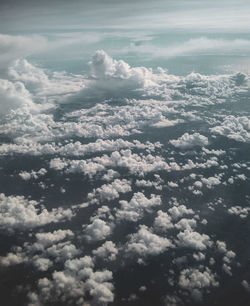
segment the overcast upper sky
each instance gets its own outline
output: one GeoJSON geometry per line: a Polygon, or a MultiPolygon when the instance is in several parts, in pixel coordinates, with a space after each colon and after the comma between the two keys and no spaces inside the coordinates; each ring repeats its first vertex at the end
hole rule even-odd
{"type": "Polygon", "coordinates": [[[23,1],[5,0],[0,3],[0,25],[2,33],[6,33],[27,31],[32,32],[58,30],[70,30],[79,29],[83,30],[98,29],[155,30],[177,29],[179,30],[202,31],[243,32],[249,31],[250,27],[249,19],[250,13],[250,2],[245,0],[199,1],[194,0],[190,1],[155,0],[157,1],[141,0],[134,1],[130,0],[125,1],[113,0],[82,0],[68,1],[62,0],[46,1],[27,0],[23,1]]]}

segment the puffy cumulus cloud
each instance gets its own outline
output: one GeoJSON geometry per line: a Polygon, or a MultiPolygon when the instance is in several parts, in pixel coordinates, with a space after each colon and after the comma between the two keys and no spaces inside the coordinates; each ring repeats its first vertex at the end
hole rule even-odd
{"type": "Polygon", "coordinates": [[[154,223],[153,225],[156,230],[163,232],[167,231],[169,229],[173,228],[174,226],[172,222],[172,220],[168,213],[164,212],[161,210],[160,209],[157,213],[157,217],[155,218],[154,223]]]}
{"type": "Polygon", "coordinates": [[[250,207],[242,207],[238,205],[237,206],[233,206],[227,210],[229,214],[238,216],[242,219],[248,218],[247,217],[250,211],[250,207]]]}
{"type": "Polygon", "coordinates": [[[111,227],[104,221],[100,219],[94,219],[92,223],[86,226],[85,230],[85,236],[88,241],[97,241],[105,239],[105,238],[111,234],[111,227]]]}
{"type": "Polygon", "coordinates": [[[73,213],[70,209],[56,208],[49,211],[38,203],[38,202],[33,200],[29,200],[22,196],[5,196],[4,194],[0,194],[0,216],[1,230],[9,231],[10,232],[14,230],[25,230],[41,226],[46,224],[59,222],[67,220],[72,218],[73,213]]]}
{"type": "Polygon", "coordinates": [[[90,221],[92,221],[96,219],[106,219],[107,217],[111,220],[113,220],[114,219],[112,215],[111,216],[111,211],[109,207],[104,205],[97,209],[97,210],[94,215],[90,219],[90,221]]]}
{"type": "Polygon", "coordinates": [[[41,170],[36,171],[32,170],[31,172],[23,171],[20,172],[19,175],[23,180],[38,179],[43,176],[47,173],[47,170],[44,168],[39,169],[41,170]]]}
{"type": "Polygon", "coordinates": [[[231,116],[226,116],[221,124],[210,129],[212,133],[218,134],[240,142],[250,142],[250,119],[246,116],[238,116],[229,115],[231,116]]]}
{"type": "Polygon", "coordinates": [[[207,291],[210,287],[218,287],[219,285],[218,281],[217,280],[217,275],[213,273],[210,269],[206,267],[201,271],[197,269],[193,268],[185,269],[181,271],[179,279],[179,286],[183,289],[188,290],[191,295],[193,299],[197,302],[201,302],[203,297],[203,293],[207,291]]]}
{"type": "Polygon", "coordinates": [[[225,242],[217,240],[216,243],[217,250],[221,253],[226,253],[227,251],[227,247],[225,242]]]}
{"type": "Polygon", "coordinates": [[[208,168],[215,167],[219,166],[219,164],[216,156],[215,156],[208,159],[203,162],[193,162],[193,161],[189,159],[186,164],[185,164],[180,168],[183,170],[199,169],[198,168],[204,169],[208,168]]]}
{"type": "Polygon", "coordinates": [[[53,139],[53,125],[55,128],[55,123],[53,119],[53,114],[38,113],[34,114],[30,109],[26,108],[21,108],[11,112],[7,115],[6,120],[0,127],[3,133],[14,139],[14,142],[20,144],[27,144],[31,142],[37,142],[44,139],[49,140],[53,139]]]}
{"type": "Polygon", "coordinates": [[[12,110],[23,107],[25,107],[32,110],[38,110],[37,106],[33,103],[31,95],[29,92],[21,82],[11,82],[7,80],[1,79],[0,80],[0,93],[1,97],[0,104],[0,110],[2,115],[6,114],[12,110]]]}
{"type": "Polygon", "coordinates": [[[85,85],[84,76],[67,74],[64,72],[56,72],[52,73],[48,72],[44,69],[34,65],[29,62],[25,59],[17,59],[9,66],[8,71],[8,76],[7,76],[10,80],[22,82],[33,94],[35,100],[43,103],[48,102],[52,103],[56,101],[63,103],[70,96],[74,95],[86,86],[85,85]]]}
{"type": "Polygon", "coordinates": [[[53,272],[51,279],[43,278],[38,281],[38,287],[37,292],[30,292],[29,294],[30,306],[41,305],[47,304],[48,302],[73,304],[78,305],[100,305],[105,305],[109,302],[112,302],[114,298],[113,292],[113,286],[111,282],[113,277],[112,272],[108,270],[94,271],[94,263],[90,256],[84,256],[84,257],[67,260],[64,265],[65,270],[53,272]],[[93,298],[91,302],[89,300],[89,295],[93,298]]]}
{"type": "Polygon", "coordinates": [[[181,247],[191,248],[193,249],[202,251],[207,249],[207,247],[211,247],[212,245],[212,241],[211,241],[209,236],[205,234],[201,234],[192,230],[193,229],[185,229],[184,231],[179,233],[177,236],[177,244],[181,247]]]}
{"type": "Polygon", "coordinates": [[[213,155],[220,156],[226,154],[226,151],[222,150],[221,149],[217,150],[212,149],[210,150],[204,147],[203,146],[202,151],[209,155],[213,155]]]}
{"type": "Polygon", "coordinates": [[[94,267],[94,263],[91,257],[89,256],[84,256],[84,257],[68,260],[65,263],[65,268],[73,272],[77,272],[81,270],[81,269],[88,268],[92,268],[94,267]]]}
{"type": "Polygon", "coordinates": [[[179,80],[178,84],[184,91],[187,98],[187,94],[194,98],[199,96],[199,99],[194,99],[194,101],[189,101],[189,103],[197,105],[200,103],[206,105],[210,105],[217,104],[223,102],[226,97],[231,97],[233,93],[239,92],[241,90],[241,86],[245,85],[247,81],[247,76],[241,73],[237,73],[232,75],[212,75],[208,76],[197,73],[192,73],[184,77],[179,80]],[[202,95],[205,99],[201,98],[202,95]]]}
{"type": "Polygon", "coordinates": [[[155,181],[145,180],[141,179],[143,180],[138,180],[138,179],[136,180],[135,185],[138,187],[153,187],[157,190],[162,190],[162,185],[160,185],[164,182],[161,178],[160,175],[156,174],[154,175],[155,181]]]}
{"type": "Polygon", "coordinates": [[[169,171],[182,169],[175,162],[167,163],[164,158],[158,155],[154,157],[151,153],[146,155],[133,153],[130,149],[125,150],[115,151],[109,156],[105,154],[100,157],[95,157],[91,159],[81,160],[65,160],[55,159],[50,162],[50,167],[57,170],[61,170],[65,168],[68,173],[83,173],[91,177],[100,172],[104,172],[108,168],[115,168],[115,167],[127,169],[130,173],[140,176],[144,176],[146,173],[159,171],[164,170],[169,171]]]}
{"type": "Polygon", "coordinates": [[[113,287],[111,283],[109,282],[112,278],[112,273],[108,270],[93,272],[93,270],[89,268],[89,276],[87,273],[88,278],[84,281],[80,278],[82,278],[78,273],[77,275],[69,273],[68,271],[55,271],[52,276],[52,280],[45,278],[38,280],[38,293],[30,293],[29,296],[30,301],[29,306],[44,305],[49,302],[73,304],[80,305],[89,305],[88,300],[86,296],[88,292],[93,298],[96,303],[104,305],[107,305],[108,302],[112,302],[114,297],[112,291],[113,287]]]}
{"type": "Polygon", "coordinates": [[[54,265],[53,260],[57,262],[63,262],[68,259],[72,258],[79,254],[79,250],[69,241],[61,242],[63,240],[68,239],[72,239],[74,235],[71,230],[57,230],[53,232],[35,233],[36,242],[32,243],[25,242],[23,247],[17,247],[13,248],[13,252],[8,253],[5,257],[0,257],[0,264],[4,266],[16,265],[22,263],[32,264],[37,269],[41,271],[46,271],[54,265]]]}
{"type": "Polygon", "coordinates": [[[107,53],[102,50],[97,50],[94,54],[90,63],[91,71],[92,75],[96,78],[102,80],[102,83],[98,85],[111,90],[113,86],[128,87],[132,89],[140,88],[140,87],[156,85],[155,81],[156,77],[151,70],[144,67],[139,67],[131,68],[130,65],[122,60],[115,60],[110,57],[107,53]],[[106,81],[104,84],[104,79],[106,81]],[[109,80],[111,82],[106,82],[109,80]]]}
{"type": "Polygon", "coordinates": [[[67,260],[75,257],[80,254],[80,250],[76,248],[76,246],[69,241],[65,241],[67,242],[63,242],[56,244],[55,244],[46,249],[45,255],[49,257],[53,257],[57,263],[61,261],[63,262],[67,260]]]}
{"type": "Polygon", "coordinates": [[[166,251],[168,248],[173,247],[173,244],[167,238],[161,237],[157,235],[152,233],[148,227],[144,225],[141,225],[137,233],[133,234],[130,235],[130,239],[126,246],[126,252],[129,254],[136,254],[136,255],[144,257],[150,255],[157,255],[162,253],[166,251]]]}
{"type": "Polygon", "coordinates": [[[27,85],[31,87],[31,89],[35,89],[37,87],[42,87],[49,84],[49,79],[44,70],[40,68],[33,65],[25,59],[17,59],[9,66],[8,71],[8,77],[16,81],[20,81],[27,85]]]}
{"type": "Polygon", "coordinates": [[[193,257],[196,261],[201,261],[205,260],[205,256],[206,258],[205,254],[201,253],[203,252],[197,252],[199,253],[195,253],[194,252],[193,257]]]}
{"type": "Polygon", "coordinates": [[[170,143],[177,148],[184,149],[189,149],[195,147],[200,147],[208,145],[208,138],[198,133],[191,134],[187,133],[185,133],[179,138],[175,140],[170,140],[170,143]]]}
{"type": "MultiPolygon", "coordinates": [[[[170,99],[177,96],[185,98],[191,104],[196,104],[200,103],[207,104],[221,103],[218,98],[223,99],[226,97],[231,96],[233,92],[237,91],[238,87],[246,84],[246,75],[239,73],[232,75],[219,75],[205,76],[198,73],[192,73],[184,77],[180,77],[172,75],[168,75],[163,69],[158,69],[157,74],[150,69],[143,67],[130,67],[130,65],[122,60],[115,60],[108,55],[103,50],[99,50],[94,53],[90,62],[91,72],[95,80],[88,89],[91,89],[92,94],[98,92],[104,95],[112,96],[117,95],[125,97],[131,96],[131,92],[133,91],[134,96],[146,95],[156,95],[170,99]],[[199,95],[199,102],[190,99],[199,95]]],[[[166,119],[160,122],[158,126],[167,126],[174,124],[166,119]]]]}
{"type": "MultiPolygon", "coordinates": [[[[201,182],[205,185],[210,189],[217,185],[220,185],[221,183],[220,177],[219,176],[217,177],[201,178],[201,182]]],[[[197,183],[196,184],[197,186],[197,183]]]]}
{"type": "Polygon", "coordinates": [[[186,230],[190,230],[191,231],[195,228],[197,224],[195,219],[192,219],[182,218],[180,221],[175,224],[175,226],[178,230],[182,230],[182,231],[186,230]]]}
{"type": "Polygon", "coordinates": [[[14,265],[20,264],[28,261],[29,259],[29,257],[25,255],[20,247],[18,247],[14,250],[17,252],[10,252],[5,256],[1,256],[0,259],[0,265],[3,266],[8,267],[14,265]]]}
{"type": "Polygon", "coordinates": [[[32,247],[38,250],[41,250],[50,246],[66,238],[71,238],[75,235],[74,234],[71,230],[61,230],[61,229],[53,232],[37,233],[35,235],[37,241],[36,242],[32,247]]]}
{"type": "Polygon", "coordinates": [[[43,272],[48,270],[49,268],[53,266],[53,263],[50,259],[46,258],[41,258],[39,257],[35,259],[33,263],[34,265],[38,270],[43,272]]]}
{"type": "Polygon", "coordinates": [[[185,215],[193,215],[194,213],[195,212],[191,209],[189,209],[184,205],[178,205],[174,206],[168,210],[169,213],[174,220],[176,220],[180,218],[185,215]]]}
{"type": "Polygon", "coordinates": [[[120,193],[126,193],[131,191],[131,182],[125,179],[119,180],[121,179],[116,179],[111,183],[109,184],[105,184],[98,188],[93,190],[93,192],[88,194],[88,199],[95,203],[99,200],[96,197],[100,198],[101,201],[106,200],[110,201],[115,199],[118,198],[120,193]]]}
{"type": "Polygon", "coordinates": [[[115,244],[111,241],[106,241],[105,243],[95,250],[92,251],[93,255],[94,255],[99,258],[105,261],[114,261],[116,258],[118,254],[118,250],[115,244]]]}
{"type": "Polygon", "coordinates": [[[154,151],[162,145],[159,143],[152,143],[147,140],[145,144],[137,140],[131,142],[120,138],[114,140],[108,140],[98,139],[94,142],[91,142],[87,144],[83,144],[78,141],[69,143],[64,145],[60,144],[53,143],[44,143],[42,144],[28,139],[23,142],[3,144],[0,145],[0,155],[22,154],[33,155],[37,156],[46,154],[47,155],[73,156],[83,156],[92,153],[97,153],[105,151],[118,151],[121,149],[127,148],[132,149],[132,148],[141,150],[146,149],[150,151],[154,151]]]}
{"type": "Polygon", "coordinates": [[[121,203],[120,204],[121,208],[116,210],[116,219],[119,220],[125,220],[133,222],[137,221],[143,217],[145,211],[149,212],[151,211],[153,207],[161,205],[162,202],[160,196],[158,196],[153,194],[152,193],[150,198],[145,197],[144,193],[139,192],[135,193],[129,202],[124,200],[119,202],[121,203]]]}

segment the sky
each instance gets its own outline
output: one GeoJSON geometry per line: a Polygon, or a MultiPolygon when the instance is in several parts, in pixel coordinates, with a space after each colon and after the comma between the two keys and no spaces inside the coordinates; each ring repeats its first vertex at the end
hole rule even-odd
{"type": "MultiPolygon", "coordinates": [[[[67,71],[82,72],[87,70],[86,63],[96,49],[103,49],[110,54],[125,59],[132,64],[138,63],[150,67],[160,64],[172,70],[175,65],[169,59],[179,58],[183,62],[184,70],[172,71],[181,74],[200,69],[204,72],[204,59],[198,59],[199,65],[190,65],[184,57],[211,55],[221,56],[221,64],[228,68],[230,62],[235,70],[245,66],[245,70],[249,69],[249,52],[250,48],[249,29],[249,19],[250,5],[248,1],[156,1],[82,1],[78,0],[69,3],[69,1],[1,1],[0,24],[1,34],[12,36],[8,39],[19,40],[21,35],[32,39],[21,47],[21,55],[31,56],[42,65],[48,65],[54,69],[60,68],[67,71]],[[81,68],[76,62],[83,59],[81,68]]],[[[8,38],[1,36],[0,47],[8,53],[13,52],[7,48],[8,38]]],[[[211,61],[211,67],[218,62],[216,58],[209,57],[205,60],[211,61]]],[[[14,42],[10,42],[11,46],[15,48],[14,42]]],[[[215,71],[211,68],[210,74],[215,71]]]]}
{"type": "Polygon", "coordinates": [[[250,102],[250,1],[209,1],[89,0],[21,1],[0,1],[0,304],[15,306],[114,306],[236,306],[248,306],[250,298],[250,235],[250,102]]]}
{"type": "Polygon", "coordinates": [[[64,1],[1,1],[1,28],[6,32],[26,31],[73,30],[117,29],[136,30],[165,30],[172,29],[198,31],[246,32],[249,30],[248,15],[250,6],[248,1],[161,1],[163,0],[151,1],[147,0],[141,1],[94,1],[78,0],[70,2],[64,1]]]}

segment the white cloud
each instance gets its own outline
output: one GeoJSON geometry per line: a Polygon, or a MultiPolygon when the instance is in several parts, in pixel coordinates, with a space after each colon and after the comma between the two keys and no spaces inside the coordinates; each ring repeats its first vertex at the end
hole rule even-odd
{"type": "Polygon", "coordinates": [[[2,114],[6,114],[12,110],[15,109],[22,107],[25,107],[32,110],[36,110],[37,108],[35,104],[33,103],[31,95],[27,90],[23,84],[24,83],[18,82],[14,82],[14,83],[7,80],[1,79],[0,80],[0,93],[1,97],[0,106],[0,110],[2,114]]]}
{"type": "Polygon", "coordinates": [[[3,266],[7,267],[10,266],[15,265],[26,262],[28,261],[28,257],[23,254],[20,249],[15,250],[18,251],[15,253],[11,252],[9,253],[5,256],[1,256],[0,259],[0,265],[3,266]]]}
{"type": "Polygon", "coordinates": [[[179,279],[179,286],[183,289],[185,289],[189,291],[193,299],[197,301],[197,302],[201,302],[202,300],[202,296],[205,289],[209,289],[209,287],[216,287],[220,286],[216,279],[217,275],[212,273],[210,269],[206,268],[202,271],[199,270],[194,268],[189,268],[191,269],[186,269],[182,270],[179,279]]]}
{"type": "Polygon", "coordinates": [[[44,168],[39,169],[41,170],[36,171],[32,170],[31,172],[23,171],[20,172],[19,175],[23,180],[38,179],[42,176],[44,176],[47,172],[48,171],[44,168]]]}
{"type": "Polygon", "coordinates": [[[53,232],[37,233],[35,235],[37,241],[33,247],[34,249],[34,247],[38,249],[43,248],[41,249],[46,248],[66,238],[70,238],[74,236],[74,233],[70,230],[61,230],[61,229],[53,232]]]}
{"type": "Polygon", "coordinates": [[[153,80],[154,76],[152,70],[144,67],[140,67],[132,68],[127,63],[122,60],[117,61],[111,58],[107,53],[102,50],[98,50],[92,57],[90,64],[92,74],[95,78],[99,79],[106,80],[106,82],[98,83],[98,88],[100,85],[104,89],[111,90],[111,83],[108,82],[109,79],[112,82],[117,79],[116,86],[122,85],[129,88],[134,89],[141,87],[148,86],[157,84],[153,80]],[[119,83],[119,80],[121,80],[124,82],[119,83]]]}
{"type": "Polygon", "coordinates": [[[162,202],[160,196],[158,196],[153,194],[152,193],[150,198],[148,199],[143,193],[139,192],[138,192],[133,195],[133,196],[129,202],[124,200],[119,202],[121,206],[121,208],[116,210],[116,219],[119,220],[127,220],[132,222],[136,222],[137,221],[143,217],[145,211],[150,212],[153,207],[161,205],[162,202]]]}
{"type": "Polygon", "coordinates": [[[103,240],[108,236],[111,234],[111,227],[104,221],[100,219],[94,219],[92,223],[86,226],[85,232],[86,238],[87,240],[92,241],[96,241],[103,240]]]}
{"type": "Polygon", "coordinates": [[[181,231],[188,230],[192,231],[196,226],[197,225],[196,220],[192,219],[182,218],[180,221],[175,224],[175,227],[179,230],[183,230],[181,231]]]}
{"type": "Polygon", "coordinates": [[[186,133],[176,140],[170,140],[170,143],[174,146],[181,149],[189,149],[195,147],[200,146],[200,147],[208,145],[208,138],[198,133],[190,134],[186,133]]]}
{"type": "Polygon", "coordinates": [[[36,268],[40,271],[46,271],[53,265],[52,261],[47,258],[38,258],[33,262],[35,263],[33,263],[36,268]]]}
{"type": "Polygon", "coordinates": [[[1,52],[0,61],[1,67],[7,68],[10,64],[13,61],[19,58],[25,57],[32,54],[32,53],[40,51],[40,50],[45,48],[47,44],[47,40],[43,37],[38,35],[26,36],[14,36],[2,34],[0,34],[0,48],[1,52]]]}
{"type": "Polygon", "coordinates": [[[177,205],[179,206],[174,206],[168,210],[168,211],[173,219],[176,220],[185,215],[190,215],[194,214],[194,211],[192,209],[188,209],[185,205],[177,205]]]}
{"type": "Polygon", "coordinates": [[[126,247],[126,251],[130,254],[136,254],[143,257],[149,255],[157,255],[167,250],[168,248],[173,247],[172,243],[166,238],[164,238],[152,233],[148,227],[144,225],[141,225],[138,232],[134,234],[130,235],[130,239],[126,247]]]}
{"type": "Polygon", "coordinates": [[[244,208],[238,205],[237,206],[233,206],[227,210],[229,214],[238,216],[242,219],[248,218],[247,217],[250,211],[250,207],[244,207],[244,208]]]}
{"type": "Polygon", "coordinates": [[[0,218],[1,228],[9,231],[18,230],[24,230],[33,228],[41,226],[46,224],[59,222],[67,220],[72,218],[73,214],[70,209],[64,209],[60,207],[59,208],[55,208],[50,211],[43,207],[39,205],[39,203],[33,200],[29,200],[21,196],[5,196],[4,194],[0,194],[0,218]]]}
{"type": "Polygon", "coordinates": [[[131,182],[125,179],[119,180],[121,179],[115,179],[112,183],[108,184],[105,184],[98,188],[93,190],[94,191],[88,194],[88,199],[92,201],[93,203],[98,202],[98,198],[100,198],[100,201],[108,200],[109,201],[118,198],[120,193],[127,193],[131,191],[131,182]]]}
{"type": "Polygon", "coordinates": [[[112,272],[108,270],[94,271],[94,264],[90,256],[83,256],[85,257],[67,260],[64,265],[65,269],[61,271],[54,271],[51,279],[43,278],[38,281],[38,287],[37,292],[29,292],[30,306],[43,305],[51,301],[62,303],[82,305],[89,305],[87,301],[86,295],[90,294],[94,299],[93,303],[106,305],[108,302],[112,302],[114,298],[113,292],[113,286],[111,282],[113,277],[112,272]]]}
{"type": "Polygon", "coordinates": [[[211,241],[209,236],[205,234],[201,234],[192,230],[188,229],[183,230],[185,231],[179,233],[177,236],[178,240],[177,239],[177,243],[180,247],[184,247],[191,248],[197,250],[201,250],[199,251],[205,250],[212,245],[212,241],[211,241]]]}
{"type": "Polygon", "coordinates": [[[111,241],[106,241],[105,243],[95,250],[92,251],[93,255],[94,255],[99,258],[100,258],[105,261],[113,261],[116,259],[118,252],[118,250],[115,244],[111,241]]]}
{"type": "Polygon", "coordinates": [[[48,257],[52,257],[55,258],[55,261],[60,261],[64,262],[68,259],[69,259],[73,258],[80,254],[80,250],[76,248],[76,246],[67,241],[66,242],[62,242],[57,244],[55,244],[46,249],[46,254],[48,257]]]}
{"type": "Polygon", "coordinates": [[[210,177],[208,178],[201,178],[202,183],[205,185],[206,185],[206,187],[210,189],[217,185],[220,185],[221,183],[220,177],[210,177]]]}
{"type": "Polygon", "coordinates": [[[154,221],[154,228],[157,230],[164,232],[174,227],[171,217],[167,214],[169,213],[164,212],[161,210],[160,209],[157,213],[157,216],[154,221]]]}
{"type": "Polygon", "coordinates": [[[250,119],[246,116],[241,116],[237,117],[232,115],[228,116],[226,116],[221,124],[210,129],[212,133],[218,134],[240,142],[250,142],[250,119]]]}

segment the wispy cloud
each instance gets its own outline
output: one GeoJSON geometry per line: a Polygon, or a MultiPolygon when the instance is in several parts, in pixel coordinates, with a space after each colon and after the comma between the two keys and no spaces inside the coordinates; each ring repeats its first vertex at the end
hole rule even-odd
{"type": "Polygon", "coordinates": [[[237,55],[248,55],[250,50],[250,40],[244,39],[235,39],[231,40],[221,39],[211,39],[204,37],[199,37],[201,38],[191,39],[180,43],[176,43],[166,46],[155,46],[157,45],[147,43],[138,45],[133,43],[129,46],[123,49],[118,51],[117,53],[123,53],[125,54],[131,52],[149,54],[154,57],[167,57],[165,58],[173,57],[190,55],[205,54],[229,54],[229,55],[237,53],[237,55]]]}

